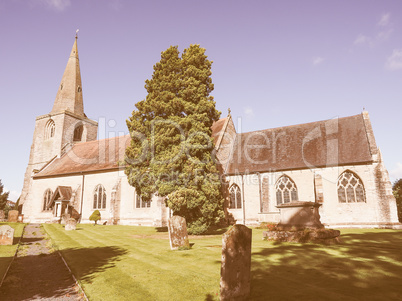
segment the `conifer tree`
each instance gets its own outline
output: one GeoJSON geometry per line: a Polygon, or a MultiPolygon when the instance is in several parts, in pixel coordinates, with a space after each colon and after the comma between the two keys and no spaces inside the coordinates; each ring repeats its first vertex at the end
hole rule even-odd
{"type": "Polygon", "coordinates": [[[0,179],[0,210],[4,210],[7,204],[8,199],[9,195],[9,192],[3,192],[4,187],[0,179]]]}
{"type": "Polygon", "coordinates": [[[195,234],[201,234],[220,221],[223,217],[223,200],[219,175],[214,158],[214,147],[211,128],[213,122],[219,119],[220,112],[216,110],[213,98],[210,94],[214,88],[211,77],[211,68],[212,62],[208,60],[204,49],[197,45],[192,45],[183,52],[181,58],[177,46],[172,46],[161,54],[161,60],[154,67],[154,71],[151,79],[146,81],[145,87],[148,93],[146,99],[137,103],[136,107],[127,123],[132,139],[131,144],[126,150],[126,173],[130,184],[135,187],[137,191],[145,201],[149,201],[153,193],[166,197],[167,205],[173,210],[174,214],[185,217],[189,232],[195,234]]]}

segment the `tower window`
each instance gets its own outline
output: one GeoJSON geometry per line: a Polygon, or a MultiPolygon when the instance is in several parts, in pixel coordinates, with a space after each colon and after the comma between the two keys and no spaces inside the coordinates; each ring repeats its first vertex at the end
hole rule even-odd
{"type": "Polygon", "coordinates": [[[75,128],[74,132],[74,136],[73,141],[78,142],[78,141],[82,141],[83,127],[83,125],[79,125],[75,128]]]}
{"type": "Polygon", "coordinates": [[[53,120],[51,119],[46,123],[45,130],[45,139],[49,139],[54,137],[55,133],[55,124],[53,120]]]}
{"type": "Polygon", "coordinates": [[[295,201],[298,201],[298,197],[297,188],[294,182],[287,176],[284,176],[280,177],[276,184],[275,189],[276,187],[276,194],[277,204],[287,203],[295,201]]]}
{"type": "Polygon", "coordinates": [[[242,208],[241,191],[238,185],[234,184],[230,187],[229,191],[230,199],[229,208],[234,209],[240,209],[242,208]]]}

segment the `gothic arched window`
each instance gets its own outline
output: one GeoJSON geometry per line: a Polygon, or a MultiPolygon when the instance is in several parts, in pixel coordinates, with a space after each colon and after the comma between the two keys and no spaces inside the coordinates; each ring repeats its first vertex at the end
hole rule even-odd
{"type": "Polygon", "coordinates": [[[51,119],[46,123],[45,130],[45,139],[49,139],[54,137],[55,133],[55,124],[53,120],[51,119]]]}
{"type": "Polygon", "coordinates": [[[280,177],[277,182],[275,186],[276,190],[276,194],[277,204],[287,203],[295,201],[298,201],[298,197],[297,188],[293,180],[291,180],[288,176],[284,175],[284,176],[280,177]]]}
{"type": "Polygon", "coordinates": [[[95,189],[94,191],[93,208],[94,209],[105,209],[106,207],[106,191],[102,184],[98,184],[95,189]]]}
{"type": "Polygon", "coordinates": [[[238,209],[242,208],[242,204],[241,191],[238,185],[237,184],[233,184],[230,188],[229,191],[230,199],[229,208],[234,209],[238,209]]]}
{"type": "Polygon", "coordinates": [[[83,127],[82,123],[81,125],[79,125],[75,128],[74,133],[73,141],[77,142],[82,141],[83,127]]]}
{"type": "Polygon", "coordinates": [[[150,208],[151,206],[151,201],[144,201],[140,195],[136,193],[135,194],[135,208],[150,208]]]}
{"type": "Polygon", "coordinates": [[[51,199],[53,194],[51,189],[47,189],[44,194],[43,203],[43,211],[46,211],[50,210],[51,204],[50,205],[51,199]]]}
{"type": "Polygon", "coordinates": [[[354,173],[348,170],[341,174],[338,180],[337,191],[338,189],[338,201],[341,203],[366,202],[365,197],[365,193],[363,184],[360,178],[354,173]]]}

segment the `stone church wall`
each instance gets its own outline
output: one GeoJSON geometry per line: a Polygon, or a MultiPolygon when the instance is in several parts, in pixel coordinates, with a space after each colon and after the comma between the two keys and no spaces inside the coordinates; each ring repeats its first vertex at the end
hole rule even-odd
{"type": "Polygon", "coordinates": [[[320,210],[321,220],[325,225],[341,227],[377,227],[388,226],[393,223],[397,223],[396,204],[392,196],[386,193],[383,182],[379,180],[384,174],[379,175],[377,162],[372,164],[297,170],[278,172],[255,174],[228,176],[229,187],[235,182],[243,190],[242,195],[242,201],[245,206],[240,209],[228,209],[238,223],[243,223],[243,217],[245,213],[245,223],[249,225],[256,224],[263,221],[268,222],[279,222],[279,211],[276,207],[276,193],[275,184],[282,175],[286,175],[293,180],[297,188],[299,201],[315,202],[315,194],[314,179],[316,174],[321,175],[323,204],[320,210]],[[339,176],[346,170],[350,170],[360,177],[365,189],[366,203],[340,203],[338,199],[337,185],[339,176]]]}
{"type": "MultiPolygon", "coordinates": [[[[85,174],[84,179],[84,189],[82,207],[82,223],[90,223],[89,217],[95,209],[93,207],[94,190],[99,183],[104,186],[106,193],[106,208],[102,209],[97,209],[101,212],[102,222],[109,221],[110,224],[113,218],[116,218],[114,214],[115,205],[112,201],[112,193],[116,193],[116,188],[120,189],[119,193],[119,212],[118,223],[124,225],[162,226],[166,224],[169,217],[169,210],[164,203],[163,198],[155,196],[153,197],[150,208],[136,208],[135,197],[135,189],[129,184],[123,171],[113,171],[109,172],[102,172],[89,174],[85,174]]],[[[75,209],[81,213],[81,199],[83,175],[73,175],[71,176],[64,176],[34,179],[32,187],[32,199],[24,205],[25,220],[29,222],[44,222],[52,220],[52,211],[43,211],[43,206],[44,194],[47,189],[51,189],[53,193],[58,186],[70,186],[73,192],[78,192],[74,200],[76,204],[75,209]]]]}

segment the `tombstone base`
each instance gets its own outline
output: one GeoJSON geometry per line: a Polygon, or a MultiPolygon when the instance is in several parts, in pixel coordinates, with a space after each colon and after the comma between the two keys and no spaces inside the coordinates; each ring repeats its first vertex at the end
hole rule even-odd
{"type": "Polygon", "coordinates": [[[315,243],[319,243],[328,245],[333,244],[337,244],[341,243],[340,237],[340,231],[331,229],[309,229],[307,228],[303,230],[293,231],[282,231],[284,230],[267,231],[263,232],[263,239],[270,241],[289,242],[306,243],[310,242],[315,243]]]}

